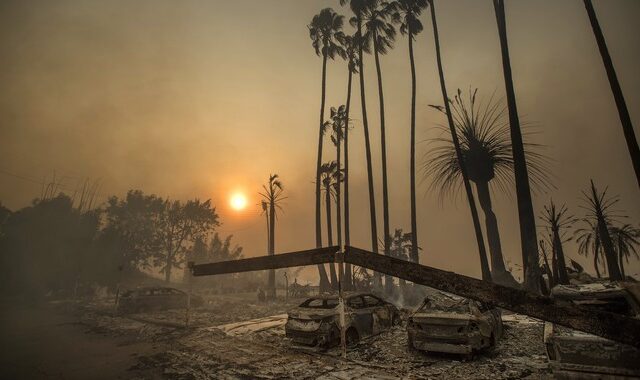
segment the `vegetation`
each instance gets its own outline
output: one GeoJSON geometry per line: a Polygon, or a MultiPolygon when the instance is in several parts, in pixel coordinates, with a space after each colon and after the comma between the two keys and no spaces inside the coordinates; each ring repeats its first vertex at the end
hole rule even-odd
{"type": "MultiPolygon", "coordinates": [[[[277,208],[278,209],[282,210],[281,204],[286,197],[283,196],[283,186],[277,174],[271,174],[266,185],[263,185],[263,190],[259,194],[261,195],[263,203],[262,204],[268,216],[267,224],[268,232],[268,255],[275,255],[275,225],[277,208]]],[[[269,276],[267,288],[267,296],[274,300],[276,296],[276,291],[275,270],[271,269],[269,272],[269,276]]]]}

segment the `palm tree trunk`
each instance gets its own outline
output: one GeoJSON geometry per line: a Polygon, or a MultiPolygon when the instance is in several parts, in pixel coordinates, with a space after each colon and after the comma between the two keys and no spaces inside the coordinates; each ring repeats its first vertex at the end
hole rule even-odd
{"type": "Polygon", "coordinates": [[[559,284],[569,284],[569,280],[568,276],[562,243],[558,229],[554,229],[553,234],[553,246],[555,257],[557,261],[556,265],[557,275],[557,280],[559,284]]]}
{"type": "Polygon", "coordinates": [[[595,204],[595,208],[597,220],[598,233],[605,257],[610,279],[615,281],[622,280],[622,276],[617,261],[617,257],[609,232],[608,228],[596,188],[593,181],[591,181],[592,199],[595,204]]]}
{"type": "MultiPolygon", "coordinates": [[[[342,226],[341,203],[341,142],[341,137],[338,133],[338,137],[336,142],[337,158],[337,172],[338,176],[336,180],[336,208],[337,242],[339,247],[341,251],[343,250],[342,241],[342,226]]],[[[344,273],[340,273],[339,279],[344,279],[344,273]]],[[[340,268],[339,264],[337,268],[340,268]]]]}
{"type": "Polygon", "coordinates": [[[595,247],[594,258],[594,267],[596,274],[597,278],[601,278],[601,274],[599,270],[598,262],[599,250],[600,252],[599,246],[597,246],[595,247]]]}
{"type": "MultiPolygon", "coordinates": [[[[380,116],[381,142],[382,179],[383,189],[383,215],[384,253],[386,256],[390,256],[390,238],[389,216],[388,193],[387,173],[386,150],[385,116],[384,109],[384,101],[382,80],[378,49],[375,42],[377,39],[374,32],[374,41],[373,45],[375,62],[377,75],[378,88],[379,96],[380,116]]],[[[393,280],[391,276],[385,275],[385,288],[388,295],[393,291],[393,280]]]]}
{"type": "MultiPolygon", "coordinates": [[[[275,254],[275,201],[272,194],[270,198],[269,213],[269,225],[270,229],[269,234],[269,255],[272,256],[275,254]]],[[[275,269],[270,269],[268,276],[268,296],[272,299],[276,299],[275,278],[275,269]]]]}
{"type": "MultiPolygon", "coordinates": [[[[349,150],[348,146],[349,124],[350,105],[352,82],[352,73],[350,68],[348,68],[348,87],[345,111],[346,116],[344,138],[344,155],[345,159],[344,168],[344,223],[345,243],[348,247],[350,244],[350,223],[349,200],[349,150]]],[[[345,274],[344,278],[346,291],[352,289],[352,281],[351,264],[345,262],[345,274]]]]}
{"type": "Polygon", "coordinates": [[[585,7],[594,33],[607,75],[617,108],[622,126],[624,135],[635,172],[636,178],[640,187],[640,150],[622,91],[610,55],[591,0],[584,0],[585,7]]]}
{"type": "MultiPolygon", "coordinates": [[[[321,185],[320,180],[322,159],[323,137],[324,113],[326,89],[326,68],[327,58],[326,53],[323,52],[322,75],[321,99],[319,133],[316,178],[315,189],[316,193],[315,206],[316,243],[316,247],[322,247],[321,216],[321,204],[320,199],[321,185]]],[[[328,280],[326,271],[323,265],[318,264],[319,278],[319,286],[321,292],[328,288],[328,280]]]]}
{"type": "Polygon", "coordinates": [[[626,276],[624,268],[624,258],[623,243],[621,239],[619,237],[618,244],[618,260],[620,268],[621,275],[624,281],[625,279],[626,281],[626,276]]]}
{"type": "MultiPolygon", "coordinates": [[[[549,280],[549,287],[550,289],[554,287],[555,283],[555,278],[556,278],[550,266],[546,250],[542,246],[541,249],[546,268],[546,272],[549,280]]],[[[553,263],[553,258],[552,261],[553,263]]]]}
{"type": "MultiPolygon", "coordinates": [[[[328,246],[333,246],[332,224],[331,207],[331,197],[330,186],[328,183],[325,187],[325,192],[326,214],[327,228],[328,246]]],[[[332,289],[337,289],[337,278],[334,263],[329,263],[330,276],[331,284],[332,289]]]]}
{"type": "Polygon", "coordinates": [[[461,172],[463,178],[463,182],[469,205],[474,227],[478,249],[481,271],[483,280],[487,281],[491,281],[491,274],[489,268],[485,246],[475,201],[469,181],[461,150],[449,104],[449,99],[447,93],[441,57],[439,39],[435,11],[434,4],[434,0],[429,0],[430,5],[437,62],[443,99],[449,127],[451,134],[461,172]]]}
{"type": "Polygon", "coordinates": [[[509,56],[504,5],[504,0],[494,0],[494,5],[499,35],[508,108],[513,158],[517,200],[520,225],[520,230],[524,278],[524,287],[531,292],[540,293],[540,269],[538,263],[537,240],[535,220],[526,161],[521,133],[509,56]]]}
{"type": "Polygon", "coordinates": [[[501,247],[501,241],[496,216],[492,209],[492,204],[488,184],[487,182],[476,182],[476,188],[480,205],[485,215],[485,225],[491,260],[491,268],[494,281],[507,275],[501,247]]]}
{"type": "Polygon", "coordinates": [[[416,97],[416,74],[413,47],[413,35],[410,31],[408,35],[409,45],[409,56],[411,72],[411,83],[412,87],[411,102],[410,149],[410,197],[411,219],[411,242],[412,246],[411,255],[411,260],[416,263],[419,263],[419,256],[417,232],[417,219],[416,196],[416,177],[415,158],[416,152],[415,119],[416,97]]]}
{"type": "MultiPolygon", "coordinates": [[[[363,126],[365,141],[365,148],[367,169],[369,198],[370,220],[371,236],[372,252],[378,253],[377,232],[377,226],[375,206],[375,198],[373,180],[373,176],[371,152],[366,106],[364,79],[363,50],[361,44],[359,44],[358,52],[359,56],[359,70],[361,107],[363,115],[363,126]]],[[[381,286],[381,278],[379,273],[374,271],[374,282],[377,286],[381,286]]],[[[361,25],[361,18],[358,16],[357,23],[357,30],[359,38],[362,36],[361,25]]]]}

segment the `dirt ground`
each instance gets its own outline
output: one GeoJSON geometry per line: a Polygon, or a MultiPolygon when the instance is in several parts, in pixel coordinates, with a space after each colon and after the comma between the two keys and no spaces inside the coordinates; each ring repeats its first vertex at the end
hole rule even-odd
{"type": "Polygon", "coordinates": [[[175,310],[137,314],[124,317],[113,316],[111,305],[97,303],[84,305],[78,315],[81,324],[97,334],[115,339],[127,338],[125,345],[155,345],[153,350],[144,350],[135,355],[135,361],[123,376],[150,378],[157,376],[173,379],[347,379],[398,379],[454,379],[459,378],[492,379],[550,378],[542,340],[542,322],[515,315],[505,316],[505,337],[494,351],[469,360],[453,355],[431,355],[408,351],[404,327],[400,326],[384,333],[364,340],[348,352],[347,359],[341,359],[338,348],[323,352],[315,352],[293,348],[284,335],[285,312],[291,307],[301,302],[301,299],[275,303],[258,303],[252,295],[214,296],[207,298],[204,306],[190,313],[190,327],[185,327],[185,310],[175,310]]]}

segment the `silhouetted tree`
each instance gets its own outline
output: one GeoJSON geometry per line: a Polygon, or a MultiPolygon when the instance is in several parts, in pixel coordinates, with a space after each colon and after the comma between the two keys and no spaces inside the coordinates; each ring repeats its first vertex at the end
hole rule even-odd
{"type": "MultiPolygon", "coordinates": [[[[330,126],[332,132],[331,136],[331,140],[336,148],[336,168],[333,174],[335,180],[333,184],[334,192],[336,202],[337,240],[338,247],[343,247],[342,228],[341,187],[344,180],[344,172],[341,163],[341,149],[342,141],[344,140],[345,132],[348,126],[348,119],[346,115],[346,108],[343,104],[337,108],[331,107],[330,126]]],[[[345,275],[343,272],[341,279],[345,280],[345,275]]]]}
{"type": "Polygon", "coordinates": [[[601,245],[597,221],[593,221],[588,219],[582,219],[581,222],[587,226],[578,228],[574,233],[576,237],[576,241],[578,244],[578,253],[587,257],[593,254],[593,262],[594,268],[597,278],[601,278],[601,273],[599,269],[600,254],[601,250],[601,245]]]}
{"type": "MultiPolygon", "coordinates": [[[[385,255],[390,255],[390,229],[389,210],[386,145],[385,113],[383,87],[380,60],[379,56],[386,54],[392,48],[396,33],[395,28],[391,22],[391,16],[393,8],[387,2],[376,0],[370,0],[363,22],[364,29],[363,42],[372,46],[376,69],[379,100],[380,129],[381,137],[381,162],[382,166],[383,208],[383,223],[384,249],[385,255]]],[[[387,293],[391,292],[393,288],[393,281],[391,276],[385,276],[385,286],[387,293]]]]}
{"type": "Polygon", "coordinates": [[[583,207],[587,212],[586,219],[591,220],[597,229],[599,240],[605,256],[610,280],[617,281],[623,279],[619,267],[618,260],[609,230],[612,222],[621,216],[613,208],[619,201],[619,196],[609,197],[607,195],[608,187],[601,193],[596,189],[595,184],[591,180],[591,187],[589,192],[582,192],[587,205],[583,207]]]}
{"type": "MultiPolygon", "coordinates": [[[[268,205],[269,221],[268,219],[269,231],[269,246],[268,255],[273,256],[275,253],[275,230],[276,208],[282,210],[281,203],[286,197],[283,196],[283,186],[277,174],[271,174],[268,183],[263,186],[263,191],[259,193],[268,205]]],[[[276,296],[275,281],[275,270],[269,270],[268,285],[268,296],[274,300],[276,296]]]]}
{"type": "Polygon", "coordinates": [[[630,224],[626,224],[619,226],[614,226],[609,229],[618,254],[618,260],[622,277],[626,280],[626,276],[624,268],[624,261],[629,262],[629,258],[633,255],[636,259],[640,259],[640,256],[636,247],[640,246],[640,229],[630,224]]]}
{"type": "Polygon", "coordinates": [[[504,0],[494,0],[494,5],[500,42],[506,93],[509,115],[510,132],[514,167],[516,193],[518,208],[524,277],[524,285],[527,290],[538,293],[540,292],[540,269],[538,264],[537,239],[534,210],[532,202],[527,163],[518,114],[515,93],[514,89],[508,48],[504,0]]]}
{"type": "Polygon", "coordinates": [[[540,218],[545,224],[544,226],[549,233],[553,255],[552,260],[553,265],[552,270],[555,282],[559,284],[569,284],[568,274],[566,268],[566,263],[563,246],[565,232],[564,230],[572,226],[575,221],[574,217],[568,214],[568,209],[564,204],[558,208],[551,198],[549,205],[544,206],[544,212],[540,218]]]}
{"type": "MultiPolygon", "coordinates": [[[[345,105],[344,118],[344,170],[344,223],[345,245],[350,246],[350,215],[349,192],[349,147],[348,143],[349,131],[349,120],[351,99],[352,79],[353,74],[357,74],[359,62],[358,57],[358,42],[355,36],[347,36],[342,37],[341,43],[344,48],[348,71],[347,97],[345,105]]],[[[345,274],[344,279],[345,285],[345,289],[351,289],[353,285],[352,276],[351,264],[345,262],[345,274]]]]}
{"type": "MultiPolygon", "coordinates": [[[[325,196],[327,231],[328,245],[333,246],[333,235],[332,218],[331,207],[332,199],[335,195],[336,175],[337,170],[338,170],[336,161],[330,161],[321,165],[321,179],[325,196]]],[[[338,279],[334,263],[329,263],[331,286],[335,291],[338,287],[338,279]]]]}
{"type": "MultiPolygon", "coordinates": [[[[414,249],[412,241],[412,236],[411,232],[403,233],[403,229],[395,229],[393,236],[389,237],[390,245],[390,256],[396,258],[407,261],[412,261],[412,256],[414,249]]],[[[404,279],[400,279],[399,282],[401,290],[405,288],[406,282],[404,279]]],[[[419,247],[415,247],[415,250],[419,250],[419,247]]]]}
{"type": "Polygon", "coordinates": [[[640,151],[632,123],[620,85],[618,81],[615,69],[610,55],[591,0],[584,0],[585,6],[606,72],[618,111],[628,149],[635,172],[638,185],[640,185],[640,151]]]}
{"type": "Polygon", "coordinates": [[[184,262],[185,255],[195,240],[206,235],[219,225],[218,216],[215,211],[215,207],[211,207],[211,200],[202,201],[197,199],[190,200],[183,204],[179,201],[165,201],[164,207],[159,220],[157,232],[163,249],[155,255],[155,264],[161,267],[161,271],[165,276],[165,281],[170,283],[172,267],[180,267],[184,262]]]}
{"type": "Polygon", "coordinates": [[[416,187],[416,169],[415,162],[416,156],[415,121],[416,97],[416,75],[413,45],[416,35],[422,32],[423,26],[419,18],[422,12],[428,5],[427,0],[397,0],[392,3],[392,18],[395,24],[399,24],[399,29],[402,34],[407,36],[408,42],[409,58],[411,73],[411,102],[410,125],[410,197],[411,219],[411,232],[412,244],[411,261],[418,263],[419,259],[417,231],[416,187]]]}
{"type": "MultiPolygon", "coordinates": [[[[506,192],[513,181],[513,159],[508,126],[504,119],[506,109],[491,97],[484,105],[476,101],[477,89],[470,93],[467,103],[462,98],[462,93],[459,89],[453,100],[449,100],[460,143],[461,151],[469,180],[475,183],[479,202],[485,215],[485,225],[491,258],[492,277],[495,282],[510,286],[517,284],[514,278],[506,269],[503,256],[497,218],[493,210],[490,189],[490,185],[506,192]]],[[[449,138],[435,138],[433,142],[445,143],[431,149],[425,156],[425,174],[435,178],[431,186],[439,189],[441,196],[457,193],[457,188],[461,183],[461,172],[454,146],[449,138]]],[[[535,183],[541,186],[546,186],[545,167],[545,157],[534,151],[536,144],[525,144],[527,148],[528,162],[535,183]]],[[[441,127],[445,132],[447,127],[441,127]]]]}
{"type": "Polygon", "coordinates": [[[433,29],[436,56],[444,107],[449,129],[459,165],[465,191],[470,208],[479,255],[482,279],[487,281],[491,281],[491,275],[489,267],[481,228],[475,202],[469,181],[466,165],[465,166],[463,156],[450,107],[442,64],[438,31],[434,4],[434,0],[429,0],[433,29]]]}
{"type": "MultiPolygon", "coordinates": [[[[371,10],[373,0],[340,0],[341,5],[349,4],[350,8],[354,15],[350,20],[351,25],[356,26],[357,30],[355,40],[358,46],[358,54],[360,93],[361,105],[363,121],[363,129],[365,141],[365,148],[367,171],[369,201],[371,240],[372,251],[378,254],[377,231],[377,227],[374,185],[370,143],[366,103],[364,76],[363,53],[370,53],[370,48],[364,39],[362,28],[364,19],[371,10]]],[[[379,274],[374,272],[375,278],[379,279],[379,274]]]]}
{"type": "MultiPolygon", "coordinates": [[[[344,56],[344,50],[337,42],[342,34],[343,20],[344,16],[338,15],[332,8],[326,8],[321,10],[319,14],[314,16],[311,22],[308,26],[312,45],[317,55],[322,57],[322,74],[321,97],[318,149],[316,173],[316,200],[315,209],[316,237],[316,246],[321,248],[322,244],[321,224],[320,197],[320,169],[322,162],[322,153],[324,130],[324,116],[326,85],[326,68],[327,58],[333,59],[337,56],[344,56]]],[[[320,278],[320,289],[326,287],[328,281],[324,267],[318,266],[320,278]]]]}

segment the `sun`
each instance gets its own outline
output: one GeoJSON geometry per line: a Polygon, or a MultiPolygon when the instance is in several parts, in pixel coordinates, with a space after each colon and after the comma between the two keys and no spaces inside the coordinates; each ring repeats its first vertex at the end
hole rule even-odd
{"type": "Polygon", "coordinates": [[[246,197],[244,194],[240,193],[236,193],[231,196],[230,201],[230,205],[233,209],[238,211],[242,210],[246,208],[248,202],[246,197]]]}

